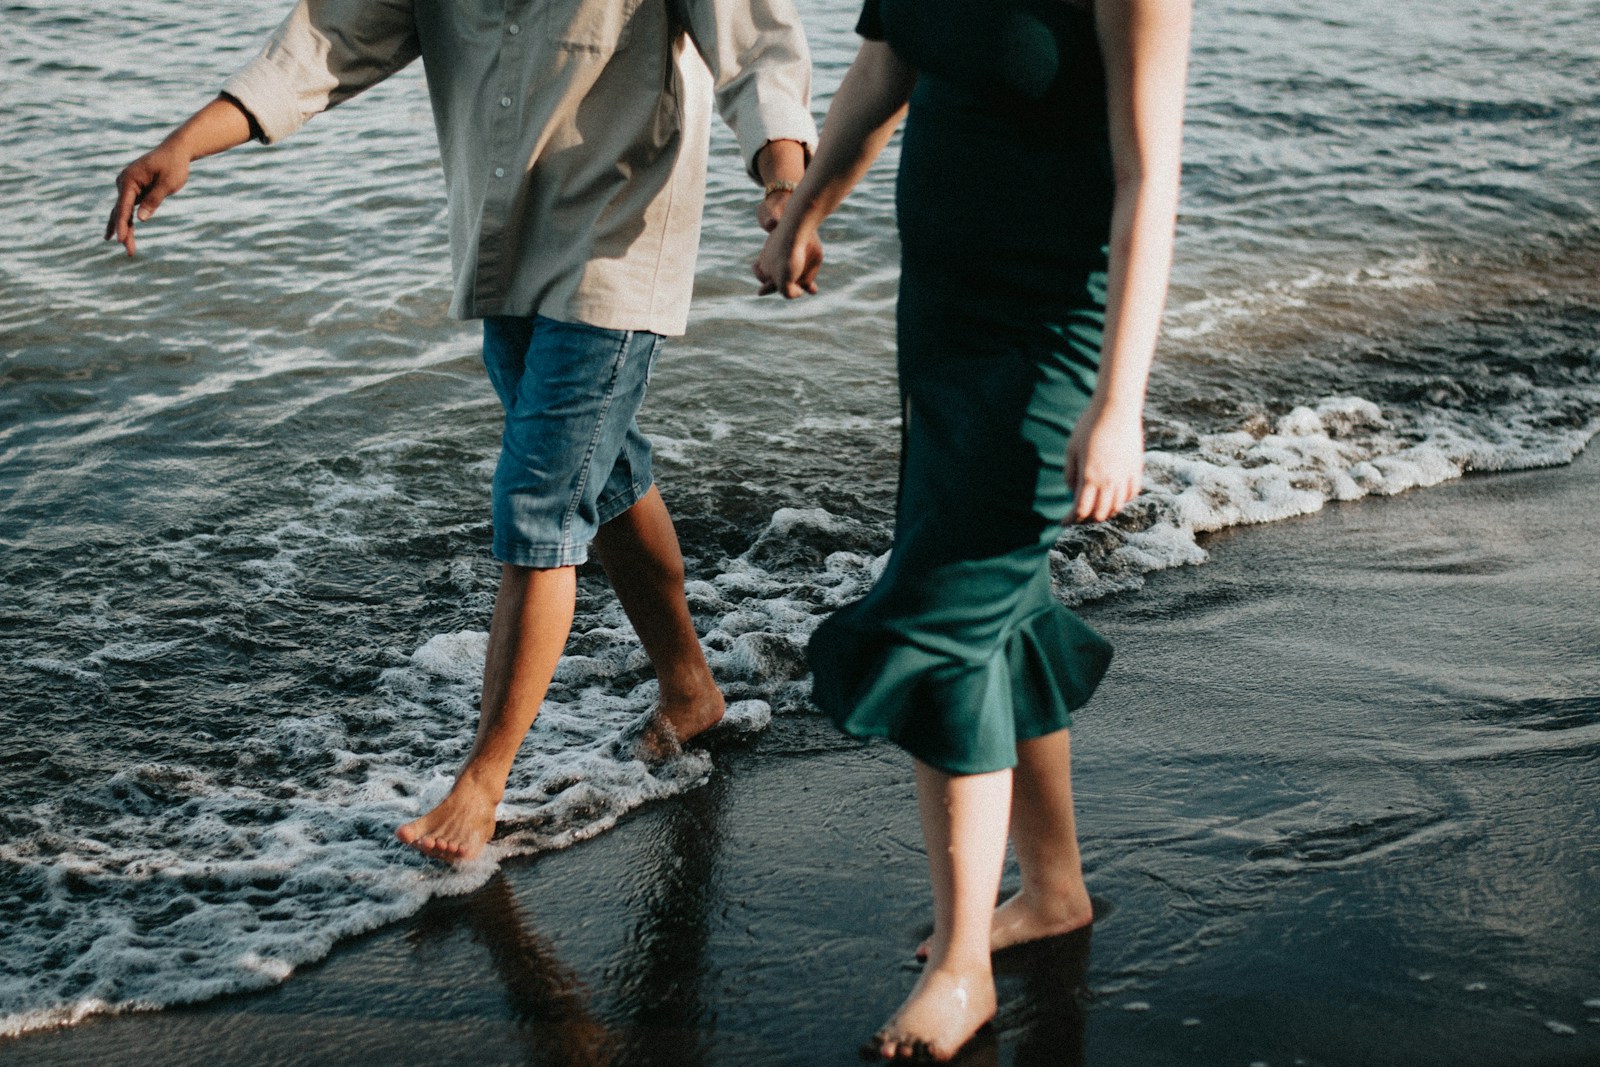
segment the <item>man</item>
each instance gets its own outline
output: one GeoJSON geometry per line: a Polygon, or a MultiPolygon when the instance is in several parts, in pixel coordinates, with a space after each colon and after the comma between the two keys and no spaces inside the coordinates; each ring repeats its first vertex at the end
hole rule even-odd
{"type": "Polygon", "coordinates": [[[491,623],[476,741],[450,793],[426,815],[397,829],[398,839],[432,857],[452,861],[473,859],[489,840],[512,761],[539,708],[571,628],[578,565],[592,543],[658,674],[661,695],[653,724],[657,740],[685,741],[720,721],[725,706],[691,626],[675,529],[650,476],[650,447],[634,420],[662,337],[684,332],[703,200],[711,101],[738,135],[748,170],[766,186],[757,219],[766,230],[775,225],[816,138],[809,107],[810,56],[789,0],[301,0],[255,59],[226,84],[222,93],[121,173],[106,236],[135,254],[135,227],[185,184],[192,161],[255,139],[270,144],[421,56],[426,70],[448,186],[455,316],[484,319],[484,361],[506,413],[501,455],[494,479],[494,549],[503,571],[491,623]]]}

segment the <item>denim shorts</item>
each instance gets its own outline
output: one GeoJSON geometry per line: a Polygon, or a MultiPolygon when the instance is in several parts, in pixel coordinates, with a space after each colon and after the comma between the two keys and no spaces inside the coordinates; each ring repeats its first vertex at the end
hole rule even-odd
{"type": "Polygon", "coordinates": [[[494,555],[505,563],[543,569],[582,564],[598,527],[632,507],[652,486],[651,447],[635,420],[662,337],[651,332],[613,330],[537,317],[497,316],[484,319],[484,363],[505,411],[501,453],[493,480],[494,555]]]}

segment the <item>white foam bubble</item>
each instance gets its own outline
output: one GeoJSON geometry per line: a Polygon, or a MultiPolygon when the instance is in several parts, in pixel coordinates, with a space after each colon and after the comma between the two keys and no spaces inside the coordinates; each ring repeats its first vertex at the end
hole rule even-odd
{"type": "Polygon", "coordinates": [[[437,635],[431,638],[410,656],[411,667],[431,676],[461,683],[471,684],[480,678],[486,653],[488,634],[483,631],[465,631],[437,635]]]}
{"type": "MultiPolygon", "coordinates": [[[[711,757],[696,746],[665,759],[647,760],[639,743],[658,692],[655,682],[623,682],[640,651],[631,629],[600,625],[585,630],[581,675],[591,683],[548,700],[522,749],[497,815],[503,830],[479,860],[451,867],[432,863],[397,844],[391,830],[442,798],[470,742],[487,636],[478,630],[436,634],[382,675],[372,704],[343,715],[319,714],[270,721],[239,744],[240,766],[268,769],[260,781],[178,765],[148,764],[122,769],[72,802],[40,803],[28,812],[40,832],[0,843],[0,859],[41,890],[43,902],[7,919],[8,969],[0,978],[0,1035],[77,1021],[88,1014],[156,1007],[272,985],[330,950],[335,941],[412,914],[431,896],[471,891],[509,857],[563,847],[604,832],[637,806],[696,787],[711,775],[711,757]]],[[[737,675],[756,679],[773,674],[771,644],[800,622],[795,607],[776,605],[767,631],[743,617],[728,660],[743,660],[737,675]]],[[[729,702],[722,733],[752,733],[767,727],[774,712],[769,701],[747,697],[729,702]]],[[[725,604],[727,615],[750,610],[736,600],[725,604]]],[[[157,653],[130,645],[122,653],[157,653]]]]}
{"type": "MultiPolygon", "coordinates": [[[[1569,462],[1600,429],[1600,413],[1576,425],[1551,427],[1546,409],[1533,402],[1528,411],[1500,417],[1447,417],[1439,412],[1387,412],[1364,398],[1336,396],[1290,410],[1265,432],[1241,430],[1191,436],[1196,444],[1180,452],[1154,450],[1146,454],[1145,490],[1121,520],[1100,526],[1101,542],[1090,554],[1076,552],[1079,533],[1066,532],[1051,571],[1059,597],[1072,604],[1139,587],[1145,573],[1206,561],[1196,536],[1235,526],[1273,522],[1318,511],[1331,501],[1353,501],[1369,495],[1393,495],[1450,481],[1470,471],[1521,469],[1569,462]]],[[[1594,390],[1589,409],[1600,412],[1600,389],[1594,390]]]]}
{"type": "Polygon", "coordinates": [[[62,660],[50,657],[32,657],[22,661],[24,666],[46,673],[74,679],[80,681],[96,681],[102,677],[101,672],[88,670],[62,660]]]}

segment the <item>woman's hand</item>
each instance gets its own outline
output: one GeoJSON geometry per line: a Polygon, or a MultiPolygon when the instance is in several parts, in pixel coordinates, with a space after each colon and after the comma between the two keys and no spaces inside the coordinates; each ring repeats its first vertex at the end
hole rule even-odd
{"type": "Polygon", "coordinates": [[[788,300],[806,293],[814,294],[818,291],[815,279],[823,260],[822,246],[814,228],[780,224],[770,234],[752,269],[761,286],[757,295],[779,292],[788,300]]]}
{"type": "Polygon", "coordinates": [[[1077,523],[1106,521],[1137,495],[1142,485],[1144,454],[1142,417],[1138,406],[1108,407],[1093,399],[1074,428],[1067,447],[1065,477],[1075,499],[1070,521],[1077,523]]]}

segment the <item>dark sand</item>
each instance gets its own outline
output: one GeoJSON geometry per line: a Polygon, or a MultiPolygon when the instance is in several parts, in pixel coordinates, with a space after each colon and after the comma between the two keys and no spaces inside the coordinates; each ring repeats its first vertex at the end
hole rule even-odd
{"type": "MultiPolygon", "coordinates": [[[[1487,477],[1213,538],[1209,566],[1154,576],[1145,590],[1085,609],[1120,650],[1111,679],[1075,731],[1080,809],[1091,888],[1103,910],[1093,935],[1006,961],[999,1038],[966,1062],[1119,1065],[1600,1065],[1600,982],[1600,455],[1593,450],[1570,468],[1487,477]]],[[[3,1064],[844,1064],[915,979],[910,952],[926,928],[926,888],[907,760],[889,746],[846,743],[818,718],[783,718],[761,737],[724,748],[709,786],[638,812],[608,834],[563,852],[509,863],[486,888],[350,942],[273,990],[189,1007],[114,1017],[0,1044],[3,1064]]]]}

